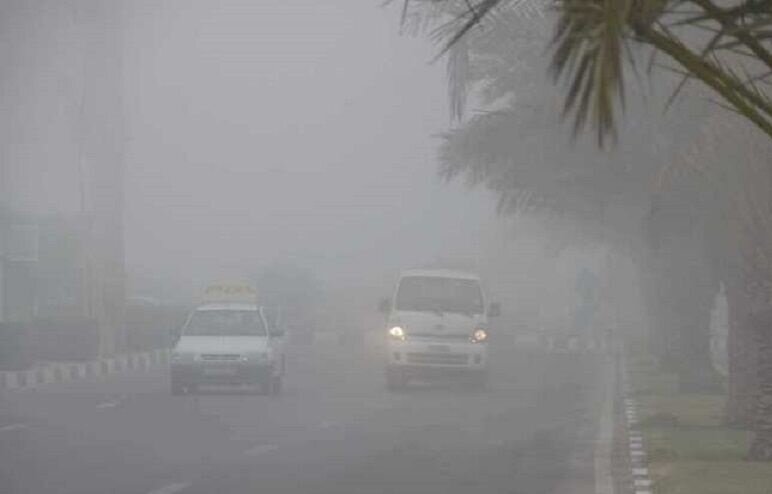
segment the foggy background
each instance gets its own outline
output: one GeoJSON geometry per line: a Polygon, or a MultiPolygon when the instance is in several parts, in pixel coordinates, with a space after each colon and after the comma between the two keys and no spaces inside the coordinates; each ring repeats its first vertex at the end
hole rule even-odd
{"type": "MultiPolygon", "coordinates": [[[[5,199],[17,209],[38,214],[73,214],[94,209],[94,171],[103,157],[83,151],[100,139],[98,131],[83,130],[78,122],[83,113],[92,114],[95,129],[119,118],[126,141],[120,142],[125,178],[125,253],[129,294],[189,302],[211,280],[248,278],[268,264],[287,264],[310,270],[330,290],[352,291],[367,287],[366,297],[382,296],[400,268],[447,262],[481,270],[505,260],[489,256],[496,249],[519,254],[506,256],[509,290],[526,289],[549,280],[547,273],[517,271],[542,259],[543,240],[525,238],[539,230],[498,217],[489,192],[437,179],[436,135],[449,125],[443,63],[429,63],[438,49],[423,38],[400,35],[398,10],[363,1],[313,2],[193,1],[132,1],[108,13],[116,28],[106,38],[115,43],[112,67],[89,63],[105,33],[93,27],[104,12],[73,2],[10,2],[3,32],[5,54],[15,69],[4,75],[5,106],[16,118],[3,120],[9,139],[3,149],[8,161],[5,199]],[[117,88],[90,103],[106,77],[117,88]]],[[[563,272],[558,277],[569,284],[576,273],[563,272]]]]}

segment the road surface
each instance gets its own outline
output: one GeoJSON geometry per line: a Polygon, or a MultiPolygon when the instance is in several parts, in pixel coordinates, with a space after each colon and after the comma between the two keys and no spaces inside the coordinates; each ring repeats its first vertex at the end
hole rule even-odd
{"type": "Polygon", "coordinates": [[[480,392],[446,384],[423,384],[396,395],[385,391],[376,348],[363,343],[356,346],[293,349],[284,394],[278,397],[213,392],[196,396],[170,396],[164,369],[80,382],[3,392],[0,396],[0,492],[7,494],[149,494],[312,493],[317,494],[428,493],[594,494],[593,455],[602,398],[602,355],[540,353],[506,344],[495,345],[490,386],[480,392]]]}

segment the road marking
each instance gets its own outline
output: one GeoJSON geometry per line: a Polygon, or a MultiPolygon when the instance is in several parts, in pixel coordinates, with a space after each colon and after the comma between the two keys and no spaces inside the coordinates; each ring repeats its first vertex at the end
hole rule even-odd
{"type": "Polygon", "coordinates": [[[25,424],[17,423],[19,424],[12,424],[1,427],[0,428],[0,432],[7,432],[26,429],[29,427],[25,424]]]}
{"type": "Polygon", "coordinates": [[[337,424],[335,422],[329,421],[323,421],[322,423],[321,421],[320,428],[323,429],[330,429],[336,427],[337,424]]]}
{"type": "Polygon", "coordinates": [[[487,445],[490,447],[499,448],[501,448],[507,445],[507,441],[502,439],[496,439],[488,441],[487,445]]]}
{"type": "Polygon", "coordinates": [[[191,485],[190,483],[174,483],[165,486],[159,489],[152,491],[147,494],[174,494],[180,492],[185,489],[191,485]]]}
{"type": "Polygon", "coordinates": [[[261,444],[263,445],[258,445],[245,451],[244,454],[251,456],[257,456],[263,454],[269,453],[277,450],[279,446],[267,444],[261,444]]]}
{"type": "Polygon", "coordinates": [[[119,403],[118,401],[107,401],[109,402],[104,402],[97,405],[97,408],[102,409],[108,408],[112,408],[116,407],[119,403]]]}

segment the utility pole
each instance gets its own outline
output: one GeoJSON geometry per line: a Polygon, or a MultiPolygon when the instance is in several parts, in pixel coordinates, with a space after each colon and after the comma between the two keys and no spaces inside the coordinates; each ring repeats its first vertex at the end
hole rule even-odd
{"type": "Polygon", "coordinates": [[[81,199],[85,212],[85,255],[84,264],[87,306],[99,325],[99,350],[101,355],[110,355],[121,349],[123,329],[125,290],[124,242],[124,172],[125,139],[123,51],[124,47],[122,6],[120,2],[106,2],[99,0],[79,0],[80,23],[84,39],[84,98],[79,109],[82,128],[82,150],[78,158],[82,190],[81,199]],[[92,180],[86,181],[86,174],[92,180]]]}

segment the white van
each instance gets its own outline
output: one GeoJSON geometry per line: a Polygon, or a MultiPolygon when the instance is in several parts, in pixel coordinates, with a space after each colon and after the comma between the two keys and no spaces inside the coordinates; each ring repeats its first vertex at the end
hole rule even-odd
{"type": "Polygon", "coordinates": [[[488,304],[478,276],[473,274],[447,270],[412,270],[402,272],[392,298],[381,301],[380,310],[387,314],[387,324],[388,350],[386,372],[387,385],[389,389],[398,389],[407,385],[410,379],[436,376],[457,375],[465,377],[472,383],[483,387],[487,378],[488,364],[488,318],[498,316],[500,311],[498,304],[488,304]]]}

